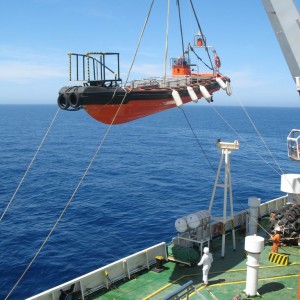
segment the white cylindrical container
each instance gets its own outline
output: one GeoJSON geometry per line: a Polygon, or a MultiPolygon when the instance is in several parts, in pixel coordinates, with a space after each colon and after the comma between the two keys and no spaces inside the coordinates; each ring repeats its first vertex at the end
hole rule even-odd
{"type": "Polygon", "coordinates": [[[257,233],[258,212],[258,207],[259,209],[261,199],[256,197],[252,197],[248,198],[249,213],[248,226],[248,235],[252,235],[257,233]]]}
{"type": "Polygon", "coordinates": [[[258,279],[259,259],[260,253],[263,251],[264,247],[264,238],[263,238],[259,236],[254,235],[250,236],[247,236],[245,240],[245,249],[247,252],[247,270],[246,285],[246,289],[244,290],[247,296],[255,296],[259,295],[257,291],[258,287],[258,279]]]}
{"type": "Polygon", "coordinates": [[[187,223],[185,218],[178,218],[175,222],[175,227],[178,232],[182,233],[188,230],[188,228],[187,223]]]}
{"type": "Polygon", "coordinates": [[[187,85],[187,90],[192,101],[196,103],[198,102],[198,97],[192,87],[188,86],[187,85]]]}
{"type": "Polygon", "coordinates": [[[196,215],[198,214],[191,214],[187,216],[187,223],[189,227],[193,229],[196,228],[200,226],[200,221],[198,216],[196,215]]]}
{"type": "Polygon", "coordinates": [[[200,91],[205,99],[209,102],[211,101],[212,95],[210,95],[206,88],[204,87],[206,86],[200,85],[199,84],[200,91]]]}
{"type": "Polygon", "coordinates": [[[178,92],[179,91],[173,90],[172,92],[172,96],[175,102],[177,107],[181,108],[183,105],[182,99],[181,98],[178,92]]]}
{"type": "Polygon", "coordinates": [[[223,90],[225,90],[227,86],[227,85],[220,77],[216,77],[216,80],[217,82],[223,90]]]}

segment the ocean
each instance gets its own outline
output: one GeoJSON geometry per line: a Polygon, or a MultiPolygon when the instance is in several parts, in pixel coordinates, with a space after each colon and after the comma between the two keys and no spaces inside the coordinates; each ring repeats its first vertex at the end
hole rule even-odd
{"type": "MultiPolygon", "coordinates": [[[[62,212],[77,186],[108,129],[108,125],[102,124],[89,117],[84,111],[72,112],[60,111],[26,177],[0,224],[0,300],[5,298],[13,288],[9,299],[23,299],[162,241],[170,242],[176,234],[174,223],[177,218],[208,208],[221,153],[215,144],[217,139],[228,142],[239,141],[240,149],[230,154],[234,211],[246,209],[248,197],[257,196],[264,202],[284,194],[280,190],[280,173],[299,173],[300,164],[290,160],[287,156],[286,138],[291,129],[300,127],[299,118],[300,108],[242,107],[226,107],[210,105],[204,103],[200,105],[185,105],[183,111],[176,108],[125,124],[112,126],[100,150],[68,208],[40,253],[17,286],[13,289],[62,212]],[[252,121],[248,120],[245,109],[252,121]]],[[[0,210],[2,214],[13,195],[29,164],[40,144],[57,110],[56,105],[0,105],[0,210]]],[[[215,214],[222,214],[223,191],[218,191],[212,208],[215,214]]]]}

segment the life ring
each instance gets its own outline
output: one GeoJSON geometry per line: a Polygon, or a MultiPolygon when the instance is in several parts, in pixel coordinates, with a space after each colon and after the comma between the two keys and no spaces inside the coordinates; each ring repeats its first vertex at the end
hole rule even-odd
{"type": "Polygon", "coordinates": [[[221,67],[221,63],[220,59],[218,55],[215,55],[214,58],[215,65],[218,69],[219,68],[221,67]]]}
{"type": "Polygon", "coordinates": [[[66,94],[60,94],[58,97],[57,101],[58,105],[60,108],[65,110],[69,108],[69,104],[68,100],[66,96],[66,94]]]}
{"type": "Polygon", "coordinates": [[[80,97],[77,93],[71,92],[73,93],[68,94],[68,101],[69,105],[73,108],[78,108],[80,105],[80,97]]]}
{"type": "Polygon", "coordinates": [[[216,236],[222,234],[222,223],[221,222],[214,224],[213,235],[214,236],[216,236]]]}

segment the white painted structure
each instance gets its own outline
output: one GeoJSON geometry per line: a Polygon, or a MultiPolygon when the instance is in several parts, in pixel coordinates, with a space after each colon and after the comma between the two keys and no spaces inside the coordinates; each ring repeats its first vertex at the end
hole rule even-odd
{"type": "Polygon", "coordinates": [[[291,74],[296,83],[296,87],[298,92],[300,92],[300,80],[299,82],[300,74],[300,18],[299,13],[294,1],[292,0],[286,1],[288,0],[262,0],[263,5],[268,16],[271,24],[288,66],[291,74]]]}
{"type": "Polygon", "coordinates": [[[232,223],[232,231],[233,249],[236,250],[235,240],[234,221],[233,204],[232,189],[230,167],[230,162],[229,155],[234,151],[239,149],[239,144],[237,140],[232,143],[228,142],[221,142],[219,139],[215,145],[221,150],[221,157],[218,168],[215,181],[212,195],[210,203],[209,210],[210,214],[211,214],[213,202],[215,197],[216,187],[220,187],[224,189],[223,215],[223,219],[222,221],[223,225],[222,236],[222,257],[226,256],[225,255],[225,241],[226,229],[225,225],[227,221],[227,202],[228,192],[229,190],[230,208],[230,219],[232,223]],[[225,162],[224,179],[219,183],[220,177],[220,173],[223,162],[225,162]]]}
{"type": "Polygon", "coordinates": [[[258,287],[258,279],[259,259],[260,253],[263,251],[264,247],[264,238],[259,236],[253,235],[249,236],[247,236],[245,240],[245,249],[247,252],[247,268],[246,287],[245,292],[247,296],[255,296],[259,295],[257,291],[258,287]]]}
{"type": "Polygon", "coordinates": [[[292,203],[296,201],[299,205],[300,203],[300,174],[282,174],[281,177],[281,191],[287,193],[288,195],[288,201],[292,203]]]}
{"type": "Polygon", "coordinates": [[[248,198],[249,213],[248,228],[248,232],[247,230],[248,235],[252,235],[257,234],[258,213],[258,210],[260,206],[261,199],[256,197],[252,197],[248,198]]]}
{"type": "Polygon", "coordinates": [[[155,256],[162,256],[164,260],[167,260],[166,242],[161,243],[126,257],[89,273],[58,286],[32,297],[26,299],[29,300],[58,300],[61,294],[61,290],[68,290],[74,283],[74,291],[80,293],[82,299],[89,299],[89,295],[104,288],[109,289],[110,285],[125,278],[130,279],[133,274],[144,269],[148,269],[156,263],[155,256]]]}

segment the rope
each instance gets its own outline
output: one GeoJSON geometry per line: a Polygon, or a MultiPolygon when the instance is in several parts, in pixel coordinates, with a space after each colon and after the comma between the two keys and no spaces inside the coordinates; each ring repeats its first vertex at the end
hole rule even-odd
{"type": "Polygon", "coordinates": [[[179,21],[180,27],[181,42],[182,46],[182,56],[184,59],[184,50],[185,52],[184,47],[183,35],[182,26],[181,14],[180,7],[180,0],[177,0],[177,3],[176,1],[178,8],[179,21]]]}
{"type": "Polygon", "coordinates": [[[261,140],[264,146],[271,156],[273,160],[277,166],[278,168],[281,172],[281,174],[284,174],[283,171],[280,166],[273,154],[267,145],[259,131],[255,125],[253,121],[248,113],[245,108],[243,104],[240,100],[239,97],[236,97],[243,110],[247,117],[257,134],[261,140]]]}
{"type": "Polygon", "coordinates": [[[271,165],[260,155],[256,149],[251,146],[244,137],[233,128],[229,123],[218,111],[215,107],[211,106],[210,106],[219,116],[224,122],[227,126],[231,128],[231,130],[233,130],[239,138],[240,138],[246,143],[247,147],[251,149],[255,153],[256,153],[258,157],[262,160],[271,168],[279,175],[281,175],[281,173],[279,172],[271,165]]]}
{"type": "Polygon", "coordinates": [[[147,24],[149,19],[150,15],[154,2],[154,0],[152,0],[147,16],[145,21],[144,24],[142,31],[140,35],[138,43],[134,56],[132,63],[128,72],[127,79],[126,77],[125,85],[127,84],[131,70],[135,61],[136,57],[141,41],[147,24]]]}
{"type": "MultiPolygon", "coordinates": [[[[190,122],[189,121],[189,120],[183,108],[182,107],[182,111],[189,126],[202,152],[209,164],[211,168],[217,176],[217,173],[209,159],[204,150],[202,146],[193,129],[190,122]]],[[[222,183],[222,180],[223,179],[219,178],[221,181],[222,183]]]]}
{"type": "MultiPolygon", "coordinates": [[[[42,244],[39,248],[22,274],[17,281],[8,294],[5,298],[5,300],[11,295],[14,290],[18,285],[25,275],[47,242],[54,231],[56,227],[62,218],[67,209],[71,203],[78,190],[87,174],[96,158],[104,143],[113,124],[126,97],[127,93],[126,89],[124,88],[125,93],[123,98],[119,106],[119,107],[114,116],[111,123],[107,129],[104,135],[91,160],[83,174],[71,196],[69,199],[60,215],[52,227],[46,238],[44,240],[42,244]]],[[[140,38],[138,44],[132,63],[127,76],[126,83],[127,83],[132,67],[134,63],[135,59],[145,28],[148,21],[149,17],[154,1],[152,0],[151,6],[145,21],[140,38]]]]}
{"type": "MultiPolygon", "coordinates": [[[[198,27],[199,30],[202,36],[204,37],[199,21],[196,14],[192,0],[190,0],[190,3],[196,20],[198,27]]],[[[210,62],[211,64],[211,69],[214,70],[213,64],[208,50],[206,42],[206,38],[204,38],[203,41],[205,48],[206,51],[210,62]]]]}
{"type": "Polygon", "coordinates": [[[193,47],[189,44],[189,48],[194,54],[198,60],[202,63],[209,69],[213,71],[214,70],[213,67],[211,67],[205,63],[202,59],[195,51],[193,47]]]}
{"type": "MultiPolygon", "coordinates": [[[[236,98],[238,101],[243,110],[251,124],[262,142],[265,148],[268,152],[272,158],[274,162],[277,166],[281,173],[278,172],[274,169],[277,173],[286,177],[286,175],[283,171],[281,167],[273,154],[269,148],[264,140],[264,139],[255,125],[253,121],[248,113],[245,108],[243,104],[240,100],[239,97],[236,96],[236,98]]],[[[294,191],[294,189],[290,182],[287,179],[287,183],[288,181],[290,186],[294,191]]],[[[297,196],[298,198],[300,197],[298,196],[297,196]]],[[[263,160],[266,162],[264,159],[263,160]]],[[[268,163],[267,164],[270,166],[268,163]]]]}
{"type": "Polygon", "coordinates": [[[10,200],[1,216],[0,221],[1,222],[5,215],[8,210],[9,206],[10,206],[19,190],[29,171],[31,167],[41,148],[47,136],[55,121],[60,110],[61,109],[58,109],[55,114],[44,136],[34,155],[25,172],[14,193],[10,200]]]}
{"type": "MultiPolygon", "coordinates": [[[[242,208],[246,213],[256,224],[257,225],[269,236],[271,237],[272,235],[257,221],[254,217],[250,215],[246,208],[240,203],[239,203],[242,208]]],[[[293,255],[299,257],[300,257],[299,255],[288,252],[284,249],[285,248],[280,247],[283,251],[291,255],[293,255]]],[[[294,240],[299,238],[297,237],[295,238],[289,238],[290,240],[294,240]]]]}
{"type": "Polygon", "coordinates": [[[89,164],[82,176],[74,191],[68,201],[60,215],[51,229],[47,236],[44,240],[42,244],[39,248],[22,274],[18,280],[12,288],[8,294],[5,299],[9,299],[8,298],[19,283],[23,278],[43,248],[44,246],[47,242],[66,211],[82,183],[96,157],[102,146],[109,132],[112,125],[113,124],[110,124],[103,138],[89,164]]]}
{"type": "Polygon", "coordinates": [[[168,41],[169,27],[170,11],[170,0],[168,0],[168,12],[167,17],[166,34],[165,50],[164,65],[164,86],[166,82],[166,74],[167,64],[168,48],[168,41]]]}

